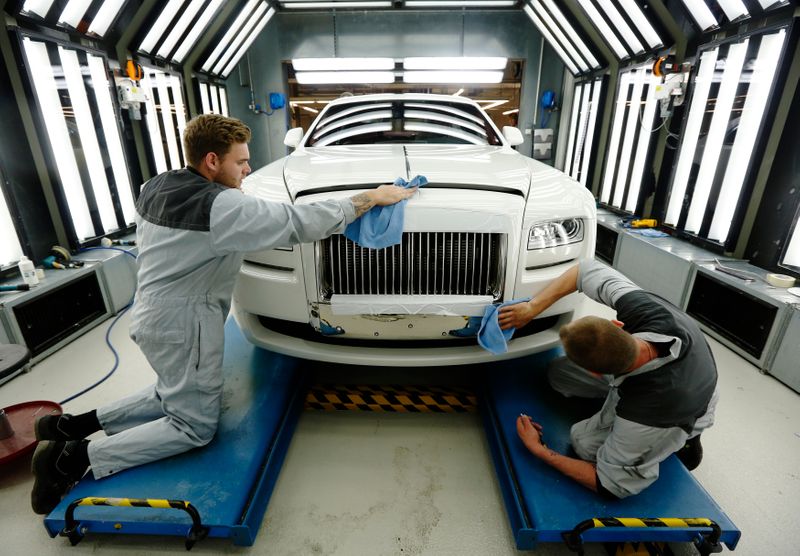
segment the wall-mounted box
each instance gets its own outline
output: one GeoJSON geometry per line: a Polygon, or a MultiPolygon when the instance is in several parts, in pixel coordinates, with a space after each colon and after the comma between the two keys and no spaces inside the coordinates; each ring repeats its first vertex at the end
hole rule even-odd
{"type": "Polygon", "coordinates": [[[725,261],[726,266],[745,271],[759,277],[751,283],[714,269],[714,263],[698,263],[687,293],[685,307],[686,312],[698,321],[703,330],[761,369],[766,370],[772,354],[785,328],[790,308],[787,302],[791,296],[785,289],[774,287],[765,282],[766,271],[742,261],[725,261]]]}

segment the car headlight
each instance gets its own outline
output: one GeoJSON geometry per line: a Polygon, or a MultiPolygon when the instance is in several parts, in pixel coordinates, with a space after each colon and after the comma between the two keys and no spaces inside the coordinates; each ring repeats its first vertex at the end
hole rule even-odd
{"type": "Polygon", "coordinates": [[[575,218],[561,220],[539,223],[531,227],[529,231],[528,242],[528,250],[542,249],[575,243],[582,241],[584,236],[584,225],[582,219],[575,218]]]}

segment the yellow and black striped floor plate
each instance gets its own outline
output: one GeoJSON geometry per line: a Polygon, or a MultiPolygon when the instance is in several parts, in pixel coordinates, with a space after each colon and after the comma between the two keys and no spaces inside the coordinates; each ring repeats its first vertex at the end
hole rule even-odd
{"type": "Polygon", "coordinates": [[[306,410],[316,410],[335,411],[339,410],[422,413],[463,413],[477,411],[477,397],[469,390],[457,387],[415,386],[383,385],[379,386],[353,385],[337,385],[319,384],[311,387],[307,394],[305,406],[306,410]]]}

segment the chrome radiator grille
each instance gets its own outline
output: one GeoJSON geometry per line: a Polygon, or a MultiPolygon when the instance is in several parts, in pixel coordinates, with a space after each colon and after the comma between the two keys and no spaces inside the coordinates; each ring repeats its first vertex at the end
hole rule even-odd
{"type": "Polygon", "coordinates": [[[401,244],[379,250],[363,248],[341,235],[335,235],[318,243],[318,258],[321,293],[325,300],[333,294],[367,295],[371,294],[420,295],[491,295],[498,299],[501,294],[505,260],[505,235],[461,232],[404,232],[401,244]]]}

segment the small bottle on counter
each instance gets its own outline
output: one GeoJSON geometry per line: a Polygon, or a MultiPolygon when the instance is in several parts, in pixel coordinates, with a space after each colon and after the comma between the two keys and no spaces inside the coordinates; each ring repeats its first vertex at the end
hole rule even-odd
{"type": "Polygon", "coordinates": [[[23,254],[18,264],[19,269],[23,279],[28,286],[34,286],[39,283],[39,279],[37,275],[35,267],[32,261],[23,254]]]}

